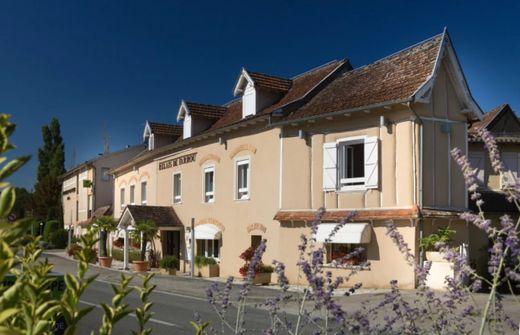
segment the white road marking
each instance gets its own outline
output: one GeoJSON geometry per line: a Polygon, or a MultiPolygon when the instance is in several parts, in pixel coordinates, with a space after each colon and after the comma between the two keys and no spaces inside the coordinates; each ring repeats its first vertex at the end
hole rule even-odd
{"type": "MultiPolygon", "coordinates": [[[[170,292],[166,291],[158,290],[155,289],[154,291],[153,289],[153,293],[158,293],[173,296],[190,299],[200,301],[207,301],[207,299],[199,297],[170,292]]],[[[118,284],[118,282],[114,282],[101,279],[96,279],[95,281],[107,284],[118,284]]]]}
{"type": "MultiPolygon", "coordinates": [[[[179,325],[165,321],[160,320],[152,318],[150,318],[149,321],[163,325],[177,328],[182,329],[179,325]]],[[[79,300],[80,303],[97,308],[102,309],[102,308],[100,305],[86,301],[82,300],[79,300]]],[[[135,314],[129,314],[129,316],[136,318],[135,314]]]]}

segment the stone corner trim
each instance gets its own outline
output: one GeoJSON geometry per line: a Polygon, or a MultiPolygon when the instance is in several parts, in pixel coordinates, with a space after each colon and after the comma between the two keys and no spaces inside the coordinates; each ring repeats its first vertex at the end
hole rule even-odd
{"type": "Polygon", "coordinates": [[[242,144],[232,150],[229,155],[231,157],[229,158],[234,158],[239,152],[244,151],[248,151],[254,154],[256,153],[257,149],[255,146],[248,144],[242,144]]]}
{"type": "Polygon", "coordinates": [[[218,162],[216,163],[220,163],[220,157],[214,154],[205,154],[199,161],[199,166],[202,166],[205,162],[210,161],[212,160],[218,162]]]}
{"type": "Polygon", "coordinates": [[[217,220],[213,218],[209,217],[210,218],[205,218],[198,220],[195,224],[195,226],[197,226],[205,224],[212,224],[218,227],[222,232],[225,231],[225,227],[222,223],[217,220]]]}
{"type": "Polygon", "coordinates": [[[254,223],[249,225],[246,227],[247,232],[250,233],[255,230],[258,230],[264,233],[266,233],[267,227],[262,224],[258,223],[254,223]]]}

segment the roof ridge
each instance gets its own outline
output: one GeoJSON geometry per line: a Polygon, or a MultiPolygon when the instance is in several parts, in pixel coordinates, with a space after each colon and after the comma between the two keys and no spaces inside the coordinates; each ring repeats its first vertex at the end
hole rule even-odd
{"type": "Polygon", "coordinates": [[[255,74],[264,76],[272,78],[279,79],[287,81],[292,81],[291,79],[279,76],[256,71],[250,71],[246,69],[246,72],[250,74],[255,74]]]}
{"type": "Polygon", "coordinates": [[[335,63],[346,62],[348,61],[348,58],[344,58],[339,60],[335,59],[323,64],[312,68],[304,72],[291,77],[292,80],[302,77],[311,73],[319,70],[325,67],[335,63]]]}
{"type": "Polygon", "coordinates": [[[431,37],[419,42],[400,50],[393,53],[382,58],[376,60],[372,62],[353,69],[352,70],[347,72],[348,73],[360,70],[365,68],[382,62],[388,59],[403,53],[419,46],[426,43],[439,37],[444,36],[445,32],[443,31],[444,32],[435,35],[431,37]]]}
{"type": "Polygon", "coordinates": [[[167,125],[170,126],[177,126],[182,127],[176,123],[172,123],[158,122],[147,120],[148,123],[153,124],[167,125]]]}

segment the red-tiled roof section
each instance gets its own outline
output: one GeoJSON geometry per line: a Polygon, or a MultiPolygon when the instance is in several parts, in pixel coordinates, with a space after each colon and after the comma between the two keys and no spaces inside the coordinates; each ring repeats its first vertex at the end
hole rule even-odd
{"type": "Polygon", "coordinates": [[[432,74],[437,57],[444,35],[442,34],[433,37],[423,42],[366,66],[343,73],[315,96],[304,106],[289,115],[287,119],[297,119],[315,116],[323,114],[368,106],[386,102],[397,101],[411,97],[428,78],[432,74]]]}
{"type": "MultiPolygon", "coordinates": [[[[355,211],[356,213],[352,218],[352,220],[384,219],[419,217],[418,216],[419,213],[417,208],[411,208],[409,209],[377,210],[369,210],[355,211]]],[[[316,218],[316,211],[309,210],[303,211],[282,211],[278,211],[274,217],[274,220],[283,221],[314,221],[316,218]]],[[[351,215],[354,211],[342,210],[337,211],[326,211],[321,218],[321,221],[339,221],[351,215]]]]}
{"type": "Polygon", "coordinates": [[[499,106],[498,106],[486,113],[484,115],[483,119],[479,121],[473,123],[469,129],[469,133],[475,133],[479,130],[488,126],[501,111],[508,106],[508,104],[504,104],[499,106]]]}
{"type": "Polygon", "coordinates": [[[201,116],[206,118],[210,118],[217,119],[222,117],[225,113],[227,109],[226,107],[212,105],[195,103],[191,102],[185,102],[191,114],[197,116],[201,116]]]}
{"type": "Polygon", "coordinates": [[[247,72],[253,80],[255,84],[255,86],[271,90],[284,91],[288,91],[292,84],[292,80],[283,78],[269,75],[255,72],[247,71],[247,72]]]}
{"type": "MultiPolygon", "coordinates": [[[[331,62],[303,74],[292,79],[292,85],[285,95],[278,101],[257,114],[258,115],[269,113],[287,104],[300,99],[332,72],[340,66],[344,64],[347,60],[340,60],[331,62]]],[[[242,121],[242,105],[241,100],[237,100],[230,103],[227,107],[228,111],[209,129],[212,130],[222,128],[242,121]]]]}
{"type": "Polygon", "coordinates": [[[178,125],[170,124],[159,123],[153,122],[149,122],[150,127],[153,134],[164,135],[175,137],[181,136],[183,132],[182,126],[178,125]]]}

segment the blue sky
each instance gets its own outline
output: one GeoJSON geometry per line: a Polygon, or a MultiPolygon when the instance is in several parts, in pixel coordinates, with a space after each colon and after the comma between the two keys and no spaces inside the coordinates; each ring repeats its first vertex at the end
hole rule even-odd
{"type": "Polygon", "coordinates": [[[93,157],[103,151],[103,132],[108,130],[112,151],[140,141],[145,120],[173,122],[181,99],[217,104],[225,103],[232,98],[232,87],[242,66],[255,71],[290,77],[334,59],[348,58],[355,67],[369,63],[441,32],[444,26],[448,28],[474,96],[484,110],[508,101],[516,111],[520,111],[520,26],[518,22],[520,2],[484,1],[313,1],[91,1],[0,1],[0,112],[11,114],[18,128],[13,140],[19,146],[14,154],[33,154],[33,161],[11,180],[14,185],[31,188],[35,182],[37,148],[41,145],[41,126],[54,117],[59,118],[66,147],[66,167],[70,168],[72,148],[76,150],[76,164],[93,157]]]}

